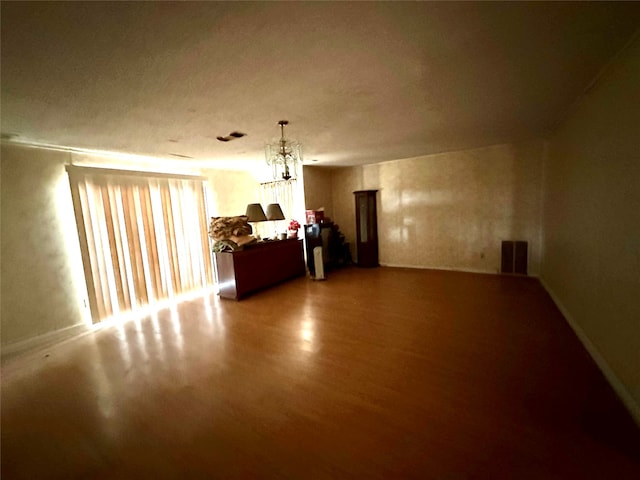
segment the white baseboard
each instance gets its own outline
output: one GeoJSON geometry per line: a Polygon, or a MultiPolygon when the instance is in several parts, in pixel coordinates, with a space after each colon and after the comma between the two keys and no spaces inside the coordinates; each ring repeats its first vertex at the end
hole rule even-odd
{"type": "MultiPolygon", "coordinates": [[[[510,275],[508,274],[503,274],[498,271],[466,268],[448,267],[421,266],[411,265],[384,263],[380,262],[380,266],[387,267],[405,268],[418,269],[430,270],[447,271],[452,271],[470,273],[493,275],[510,275]]],[[[536,278],[539,276],[536,274],[530,274],[526,275],[515,275],[521,277],[531,277],[536,278]]]]}
{"type": "Polygon", "coordinates": [[[496,274],[496,272],[486,270],[474,269],[468,269],[449,267],[439,267],[416,265],[410,265],[387,263],[382,263],[381,261],[380,266],[387,267],[403,268],[418,269],[430,270],[449,271],[457,271],[471,273],[496,274]]]}
{"type": "Polygon", "coordinates": [[[540,277],[540,282],[552,299],[580,341],[599,368],[611,386],[632,416],[637,425],[640,426],[640,406],[633,397],[622,381],[618,377],[595,345],[590,339],[586,333],[575,320],[554,292],[544,280],[540,277]]]}
{"type": "Polygon", "coordinates": [[[74,325],[33,337],[5,345],[1,346],[1,355],[3,362],[10,357],[16,357],[26,353],[30,353],[37,350],[51,346],[90,331],[90,327],[83,323],[74,325]]]}

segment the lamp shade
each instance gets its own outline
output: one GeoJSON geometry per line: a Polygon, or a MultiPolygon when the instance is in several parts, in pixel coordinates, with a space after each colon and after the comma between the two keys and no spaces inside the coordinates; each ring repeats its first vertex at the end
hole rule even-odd
{"type": "Polygon", "coordinates": [[[248,217],[247,222],[257,222],[266,221],[267,219],[263,210],[259,203],[248,204],[246,211],[246,216],[248,217]]]}
{"type": "Polygon", "coordinates": [[[284,220],[285,218],[282,210],[279,204],[277,203],[273,203],[268,205],[267,206],[267,219],[270,220],[284,220]]]}

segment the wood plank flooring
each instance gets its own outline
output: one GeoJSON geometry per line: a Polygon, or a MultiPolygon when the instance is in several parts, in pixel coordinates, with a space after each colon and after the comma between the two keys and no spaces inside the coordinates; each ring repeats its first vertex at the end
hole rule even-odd
{"type": "Polygon", "coordinates": [[[2,365],[2,479],[143,479],[147,478],[422,479],[640,479],[640,433],[539,283],[535,279],[449,272],[388,268],[366,269],[352,268],[330,273],[325,283],[300,278],[235,303],[209,295],[119,326],[113,326],[2,365]]]}

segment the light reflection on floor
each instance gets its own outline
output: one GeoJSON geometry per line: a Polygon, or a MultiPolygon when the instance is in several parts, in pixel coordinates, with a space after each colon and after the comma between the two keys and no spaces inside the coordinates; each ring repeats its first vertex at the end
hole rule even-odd
{"type": "Polygon", "coordinates": [[[302,340],[300,345],[300,349],[305,352],[310,353],[314,352],[316,345],[314,344],[315,332],[315,322],[312,308],[309,302],[307,300],[303,305],[302,317],[300,329],[300,336],[302,340]]]}
{"type": "MultiPolygon", "coordinates": [[[[102,358],[97,364],[116,361],[122,365],[122,370],[141,380],[155,373],[151,370],[159,367],[179,376],[185,373],[185,329],[189,328],[192,335],[194,329],[205,334],[196,336],[204,342],[208,338],[216,338],[218,344],[222,344],[225,328],[218,297],[213,292],[213,288],[187,294],[173,300],[160,302],[112,317],[91,327],[93,350],[102,358]],[[193,315],[194,311],[201,312],[193,315]]],[[[113,405],[105,400],[109,396],[104,387],[109,382],[101,372],[94,372],[97,391],[101,392],[98,397],[102,403],[98,406],[103,415],[109,415],[113,405]]]]}

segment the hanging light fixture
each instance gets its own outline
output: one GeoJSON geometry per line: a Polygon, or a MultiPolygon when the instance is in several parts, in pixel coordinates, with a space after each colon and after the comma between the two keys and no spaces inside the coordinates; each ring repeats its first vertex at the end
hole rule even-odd
{"type": "Polygon", "coordinates": [[[266,144],[265,151],[266,161],[268,165],[272,167],[274,181],[279,177],[286,181],[294,178],[298,163],[302,163],[301,149],[301,145],[295,141],[285,139],[284,132],[284,127],[290,123],[286,120],[282,120],[277,123],[281,129],[281,139],[276,143],[266,144]]]}

